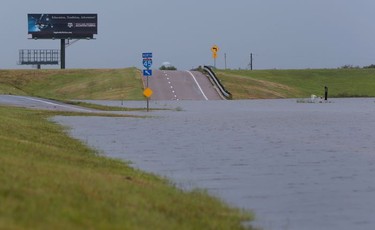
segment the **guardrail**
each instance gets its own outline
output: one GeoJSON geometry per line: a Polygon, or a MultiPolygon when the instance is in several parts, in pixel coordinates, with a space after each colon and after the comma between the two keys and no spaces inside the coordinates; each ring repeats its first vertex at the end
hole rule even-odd
{"type": "Polygon", "coordinates": [[[204,66],[203,69],[206,73],[207,72],[212,82],[217,88],[221,94],[225,99],[232,99],[232,94],[228,91],[225,88],[217,77],[213,70],[209,67],[208,66],[204,66]]]}

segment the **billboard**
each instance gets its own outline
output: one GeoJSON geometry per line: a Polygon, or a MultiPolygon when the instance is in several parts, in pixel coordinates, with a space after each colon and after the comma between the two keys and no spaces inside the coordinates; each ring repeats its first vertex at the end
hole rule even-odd
{"type": "Polygon", "coordinates": [[[44,50],[46,49],[40,50],[33,50],[27,49],[29,50],[19,50],[19,60],[18,64],[21,65],[57,65],[59,64],[60,56],[60,50],[44,50]]]}
{"type": "Polygon", "coordinates": [[[31,34],[33,39],[92,39],[95,33],[97,35],[98,18],[97,14],[28,14],[28,34],[31,34]]]}

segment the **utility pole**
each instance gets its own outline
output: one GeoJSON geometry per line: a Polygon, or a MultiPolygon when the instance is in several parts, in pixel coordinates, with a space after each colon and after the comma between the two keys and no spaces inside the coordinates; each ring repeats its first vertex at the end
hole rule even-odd
{"type": "Polygon", "coordinates": [[[227,69],[227,54],[225,52],[224,56],[225,60],[225,69],[227,69]]]}
{"type": "Polygon", "coordinates": [[[253,55],[251,52],[250,57],[250,70],[253,70],[253,55]]]}

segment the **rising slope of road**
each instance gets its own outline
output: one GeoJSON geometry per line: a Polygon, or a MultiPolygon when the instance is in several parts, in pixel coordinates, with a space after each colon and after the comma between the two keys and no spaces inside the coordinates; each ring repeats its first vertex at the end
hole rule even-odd
{"type": "MultiPolygon", "coordinates": [[[[169,71],[153,70],[153,76],[148,78],[148,87],[152,89],[153,93],[151,97],[152,100],[221,100],[221,98],[216,90],[207,77],[203,74],[199,72],[195,71],[169,71]]],[[[143,78],[144,84],[147,88],[147,78],[143,78]]]]}

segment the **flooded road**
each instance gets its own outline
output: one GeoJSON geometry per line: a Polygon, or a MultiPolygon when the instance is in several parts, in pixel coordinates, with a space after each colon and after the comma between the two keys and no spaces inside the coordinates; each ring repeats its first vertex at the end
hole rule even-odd
{"type": "MultiPolygon", "coordinates": [[[[295,99],[285,100],[206,101],[189,101],[155,102],[150,107],[170,108],[174,110],[156,111],[149,113],[137,112],[137,114],[154,116],[149,118],[57,117],[53,120],[71,128],[69,133],[108,156],[132,162],[135,167],[167,177],[178,186],[187,189],[199,187],[235,206],[255,211],[257,220],[253,225],[266,229],[311,230],[353,229],[370,230],[375,229],[375,106],[374,99],[334,99],[329,103],[297,103],[295,99]]],[[[144,106],[144,102],[128,102],[133,106],[144,106]]],[[[119,102],[97,102],[116,106],[119,102]]]]}

